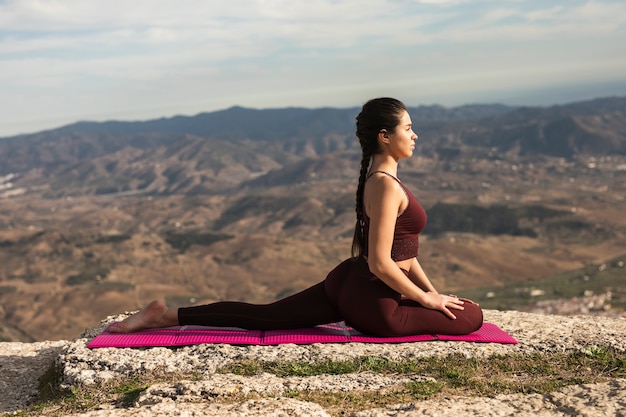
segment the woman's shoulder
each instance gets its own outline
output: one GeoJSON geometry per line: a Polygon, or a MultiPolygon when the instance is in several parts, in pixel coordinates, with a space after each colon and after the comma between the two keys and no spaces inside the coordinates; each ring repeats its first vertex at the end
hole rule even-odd
{"type": "Polygon", "coordinates": [[[394,175],[389,172],[382,170],[375,170],[368,173],[366,179],[373,178],[371,177],[385,178],[389,178],[399,182],[399,179],[394,175]]]}
{"type": "Polygon", "coordinates": [[[374,188],[382,190],[394,190],[401,189],[401,185],[400,181],[396,177],[391,174],[384,171],[375,171],[368,174],[366,186],[370,184],[370,188],[374,188]]]}
{"type": "Polygon", "coordinates": [[[390,185],[401,184],[400,180],[392,174],[385,171],[374,171],[369,173],[366,179],[366,182],[370,182],[375,183],[381,185],[390,185]]]}
{"type": "Polygon", "coordinates": [[[402,206],[406,198],[406,194],[399,181],[391,175],[381,171],[382,172],[374,172],[370,175],[366,184],[368,199],[370,204],[380,204],[385,205],[390,204],[402,206]]]}

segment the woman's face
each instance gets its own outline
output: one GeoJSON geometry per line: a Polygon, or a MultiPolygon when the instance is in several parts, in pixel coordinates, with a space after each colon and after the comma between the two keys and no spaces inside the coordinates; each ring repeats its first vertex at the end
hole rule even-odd
{"type": "Polygon", "coordinates": [[[408,158],[412,156],[416,141],[419,137],[412,131],[412,122],[407,110],[402,112],[399,123],[391,134],[388,134],[388,148],[391,154],[397,159],[404,158],[408,158]]]}

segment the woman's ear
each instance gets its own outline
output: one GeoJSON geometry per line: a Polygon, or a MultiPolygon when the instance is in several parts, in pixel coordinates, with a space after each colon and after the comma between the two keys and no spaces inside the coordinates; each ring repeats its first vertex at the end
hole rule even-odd
{"type": "Polygon", "coordinates": [[[390,143],[389,142],[389,137],[388,133],[386,129],[381,129],[378,134],[378,139],[381,143],[386,144],[390,143]]]}

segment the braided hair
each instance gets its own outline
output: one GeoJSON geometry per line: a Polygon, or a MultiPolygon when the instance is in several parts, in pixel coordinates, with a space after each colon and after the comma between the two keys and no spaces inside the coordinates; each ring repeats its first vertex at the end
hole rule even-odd
{"type": "Polygon", "coordinates": [[[356,135],[359,140],[362,151],[359,180],[356,193],[356,222],[352,247],[352,257],[362,257],[363,253],[365,238],[364,225],[364,206],[363,199],[365,184],[369,167],[373,156],[381,151],[378,139],[378,134],[383,130],[390,132],[394,131],[400,120],[401,113],[406,110],[406,106],[398,100],[391,98],[376,98],[365,103],[360,113],[356,118],[356,135]]]}

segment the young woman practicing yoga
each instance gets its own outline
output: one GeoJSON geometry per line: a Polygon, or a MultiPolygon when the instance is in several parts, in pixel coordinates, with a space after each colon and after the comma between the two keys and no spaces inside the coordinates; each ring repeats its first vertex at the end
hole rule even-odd
{"type": "Polygon", "coordinates": [[[418,262],[418,238],[426,223],[425,210],[397,177],[398,160],[412,156],[418,136],[413,132],[411,119],[403,103],[393,98],[377,98],[366,103],[356,119],[356,133],[362,149],[360,174],[356,195],[356,223],[351,258],[341,263],[321,282],[296,294],[269,304],[262,305],[239,302],[219,302],[198,306],[169,309],[161,302],[154,301],[135,314],[109,328],[109,332],[128,333],[146,329],[183,325],[224,326],[263,330],[302,328],[344,320],[347,324],[364,333],[376,336],[387,337],[421,334],[469,334],[482,326],[482,312],[477,304],[469,300],[438,293],[418,262]]]}

